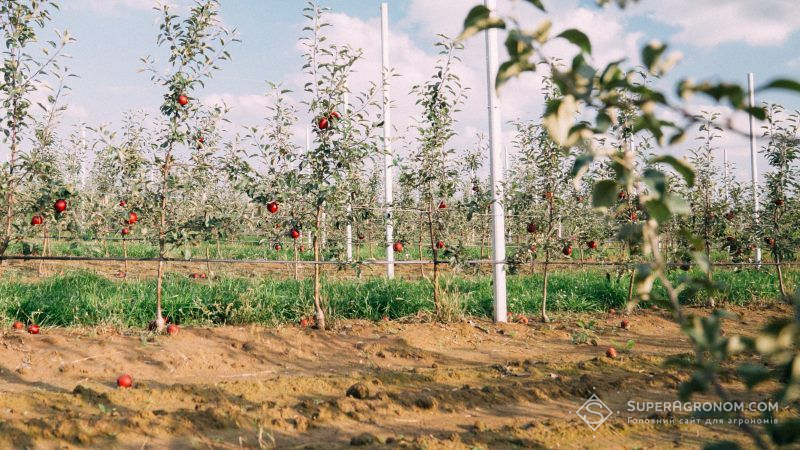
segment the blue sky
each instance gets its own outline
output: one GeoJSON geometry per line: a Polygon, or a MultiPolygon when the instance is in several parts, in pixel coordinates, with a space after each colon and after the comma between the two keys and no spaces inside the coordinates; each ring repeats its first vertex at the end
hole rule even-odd
{"type": "MultiPolygon", "coordinates": [[[[670,48],[684,54],[680,65],[663,83],[671,92],[674,81],[690,74],[699,79],[712,78],[743,82],[748,71],[756,73],[757,84],[773,76],[800,75],[800,15],[793,0],[702,0],[645,0],[624,13],[614,8],[602,11],[586,0],[545,0],[554,22],[554,31],[574,26],[587,30],[594,43],[596,62],[601,63],[622,57],[638,61],[638,48],[653,38],[671,42],[670,48]]],[[[69,48],[71,70],[80,77],[71,81],[70,109],[64,123],[83,121],[91,125],[118,120],[124,111],[143,108],[154,112],[160,102],[160,92],[140,70],[140,57],[156,53],[157,17],[152,0],[68,0],[54,17],[57,29],[68,29],[78,41],[69,48]]],[[[223,0],[221,15],[227,25],[238,28],[242,43],[232,48],[233,58],[200,95],[208,102],[224,99],[232,105],[232,121],[241,125],[256,123],[264,105],[265,80],[282,81],[299,91],[301,57],[296,44],[303,24],[301,13],[304,0],[223,0]]],[[[413,100],[405,95],[412,84],[425,80],[436,60],[432,45],[438,32],[456,35],[466,13],[476,0],[389,0],[393,38],[393,66],[404,78],[394,87],[399,127],[407,126],[414,111],[413,100]]],[[[329,0],[321,2],[333,9],[331,39],[365,48],[366,60],[361,66],[354,82],[356,89],[379,79],[378,50],[379,0],[329,0]]],[[[472,90],[460,122],[461,144],[467,145],[476,132],[485,131],[485,76],[483,70],[483,39],[472,39],[465,50],[462,78],[472,90]]],[[[536,118],[541,113],[538,77],[528,77],[512,83],[503,99],[505,120],[521,117],[536,118]]],[[[498,0],[502,11],[513,11],[531,24],[543,17],[521,1],[498,0]]],[[[733,160],[743,166],[748,152],[745,140],[732,136],[724,139],[733,160]]],[[[782,102],[791,108],[800,107],[797,97],[773,95],[765,100],[782,102]]],[[[571,57],[569,45],[552,46],[553,56],[571,57]]],[[[738,115],[733,121],[740,124],[746,119],[738,115]]],[[[186,0],[172,0],[180,6],[186,6],[186,0]]],[[[746,174],[746,166],[737,172],[746,174]]]]}

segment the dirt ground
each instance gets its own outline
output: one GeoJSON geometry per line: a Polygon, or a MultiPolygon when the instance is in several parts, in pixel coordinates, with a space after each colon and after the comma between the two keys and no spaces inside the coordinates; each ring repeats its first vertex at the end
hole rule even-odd
{"type": "MultiPolygon", "coordinates": [[[[651,417],[653,413],[629,413],[625,408],[628,400],[676,400],[678,384],[689,377],[686,369],[667,363],[670,357],[691,358],[689,345],[665,312],[649,310],[630,315],[631,330],[621,330],[619,315],[595,315],[598,346],[573,344],[570,336],[578,330],[575,321],[591,317],[561,316],[552,324],[496,324],[475,320],[448,325],[408,322],[338,322],[333,330],[322,332],[297,327],[269,328],[254,326],[212,328],[182,328],[177,336],[157,336],[136,330],[84,329],[44,329],[39,336],[6,330],[0,332],[0,448],[117,448],[121,449],[192,448],[336,448],[362,445],[366,448],[698,448],[711,439],[733,439],[750,446],[741,430],[735,426],[692,424],[630,424],[627,417],[651,417]],[[575,413],[593,392],[615,412],[594,432],[575,413]],[[129,373],[135,382],[132,389],[116,389],[115,379],[129,373]],[[621,351],[616,360],[602,356],[611,344],[621,351]],[[628,340],[636,342],[631,350],[622,350],[628,340]]],[[[766,318],[790,314],[787,307],[771,306],[766,310],[737,310],[745,319],[728,323],[728,333],[752,334],[766,318]]],[[[755,398],[736,383],[729,384],[738,399],[755,398]]]]}

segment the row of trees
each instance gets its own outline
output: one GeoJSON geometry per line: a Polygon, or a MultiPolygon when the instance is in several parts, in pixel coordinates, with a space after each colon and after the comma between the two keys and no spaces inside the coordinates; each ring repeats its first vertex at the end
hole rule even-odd
{"type": "MultiPolygon", "coordinates": [[[[382,188],[374,160],[381,152],[375,131],[381,124],[374,84],[358,95],[350,92],[347,81],[362,52],[327,41],[325,10],[310,2],[304,13],[309,23],[302,41],[307,82],[298,104],[281,84],[270,84],[270,105],[261,124],[241,129],[228,122],[226,107],[201,105],[196,99],[205,82],[230,56],[227,49],[237,41],[236,33],[218,23],[218,1],[198,1],[183,20],[165,6],[157,42],[168,50],[167,73],[155,69],[154,59],[144,59],[145,69],[165,93],[158,118],[130,111],[119,126],[78,127],[62,138],[56,131],[66,92],[67,72],[60,65],[61,50],[72,41],[66,33],[46,51],[47,60],[29,55],[25,50],[47,26],[54,3],[8,2],[6,13],[24,16],[27,20],[3,22],[7,38],[5,99],[8,117],[4,126],[12,155],[4,170],[3,255],[13,241],[24,241],[23,252],[48,252],[46,235],[93,241],[102,249],[107,238],[142,239],[158,243],[160,304],[164,257],[191,256],[199,243],[252,238],[278,249],[290,241],[295,258],[308,249],[316,260],[345,260],[345,225],[352,225],[356,244],[369,244],[368,257],[379,257],[372,244],[382,247],[384,219],[379,198],[382,188]],[[295,134],[301,113],[314,117],[312,147],[297,146],[295,134]],[[43,76],[57,86],[37,113],[27,110],[43,76]],[[51,208],[56,199],[67,199],[70,208],[60,214],[51,208]],[[42,217],[42,225],[30,225],[33,216],[42,217]],[[43,249],[31,244],[44,236],[43,249]]],[[[457,149],[453,145],[459,108],[469,91],[457,77],[461,44],[442,36],[439,61],[429,81],[412,89],[421,116],[402,141],[405,156],[400,159],[396,210],[397,248],[415,248],[432,259],[433,303],[440,305],[439,264],[446,262],[457,267],[471,257],[488,257],[489,187],[482,170],[487,145],[479,135],[473,148],[457,149]],[[468,251],[475,244],[479,254],[468,251]]],[[[642,242],[634,232],[651,214],[643,204],[649,190],[644,183],[626,185],[613,192],[613,203],[604,214],[594,214],[595,180],[613,177],[620,170],[616,161],[596,161],[582,167],[582,181],[572,182],[571,170],[582,158],[582,146],[559,143],[544,119],[514,122],[514,160],[509,171],[505,200],[509,215],[509,238],[516,248],[509,258],[512,270],[535,261],[543,263],[545,299],[549,266],[560,258],[588,259],[612,246],[617,260],[634,263],[640,260],[642,242]]],[[[774,262],[793,259],[800,237],[793,224],[799,221],[797,115],[768,104],[762,152],[771,164],[760,200],[761,220],[755,222],[750,190],[731,176],[735,168],[718,169],[722,130],[714,113],[695,118],[699,133],[697,145],[688,147],[688,161],[698,168],[693,186],[681,184],[676,171],[665,172],[665,193],[688,199],[687,214],[665,220],[662,247],[665,258],[687,267],[698,244],[688,234],[697,235],[708,260],[753,261],[756,246],[767,248],[774,262]]],[[[662,163],[654,161],[657,135],[634,132],[643,112],[634,94],[623,95],[612,126],[594,137],[595,144],[625,152],[628,163],[642,172],[659,170],[662,163]]],[[[560,84],[551,75],[543,87],[549,105],[564,99],[560,84]]],[[[314,265],[317,322],[324,327],[319,265],[314,265]]],[[[632,297],[635,271],[629,270],[632,297]]],[[[779,265],[782,293],[787,291],[779,265]]],[[[547,320],[546,301],[541,316],[547,320]]]]}

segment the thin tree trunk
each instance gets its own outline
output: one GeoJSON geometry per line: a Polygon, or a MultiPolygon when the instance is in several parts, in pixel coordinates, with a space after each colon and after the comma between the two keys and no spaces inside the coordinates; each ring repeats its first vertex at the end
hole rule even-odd
{"type": "Polygon", "coordinates": [[[207,263],[206,261],[207,271],[207,277],[210,281],[212,278],[212,271],[210,259],[210,248],[207,244],[205,250],[206,257],[207,263]]]}
{"type": "MultiPolygon", "coordinates": [[[[13,221],[16,183],[14,179],[17,153],[18,148],[17,127],[18,129],[16,117],[11,120],[10,133],[9,177],[8,179],[6,197],[6,214],[5,233],[2,243],[0,243],[0,256],[5,255],[10,244],[13,228],[13,221]]],[[[16,111],[18,106],[18,102],[16,98],[12,101],[12,111],[16,111]]],[[[17,84],[13,80],[12,85],[17,84]]]]}
{"type": "Polygon", "coordinates": [[[295,240],[293,244],[294,250],[294,280],[299,280],[299,267],[298,260],[299,262],[298,250],[298,246],[296,240],[295,240]]]}
{"type": "MultiPolygon", "coordinates": [[[[47,223],[45,223],[43,234],[42,257],[47,257],[48,241],[49,241],[48,236],[48,230],[47,223]]],[[[38,270],[38,276],[43,278],[44,272],[44,260],[40,260],[38,270]]]]}
{"type": "Polygon", "coordinates": [[[168,204],[166,192],[168,185],[168,177],[169,173],[172,144],[170,144],[165,156],[164,164],[162,170],[162,184],[160,197],[159,244],[159,255],[157,281],[157,290],[156,313],[155,320],[151,324],[151,328],[158,332],[162,332],[166,324],[162,314],[163,282],[164,268],[164,261],[166,245],[166,212],[168,204]]]}
{"type": "MultiPolygon", "coordinates": [[[[420,217],[420,225],[418,237],[418,249],[419,259],[422,260],[423,258],[422,250],[423,230],[422,226],[423,222],[422,217],[420,217]]],[[[419,264],[421,278],[425,278],[424,264],[419,264]]]]}
{"type": "Polygon", "coordinates": [[[323,330],[326,328],[325,323],[325,316],[321,304],[321,292],[320,269],[320,252],[319,231],[321,230],[322,216],[322,207],[321,205],[317,207],[315,232],[313,236],[314,258],[314,302],[316,321],[315,325],[318,329],[323,330]]]}
{"type": "Polygon", "coordinates": [[[122,243],[124,262],[124,276],[127,277],[128,271],[129,270],[128,266],[128,262],[127,243],[126,239],[123,235],[122,242],[122,243]]]}
{"type": "Polygon", "coordinates": [[[781,263],[780,256],[775,256],[776,263],[776,267],[778,276],[780,293],[783,300],[788,299],[787,290],[785,284],[781,263]]]}
{"type": "Polygon", "coordinates": [[[543,269],[543,281],[542,296],[541,315],[541,319],[543,323],[549,323],[550,321],[549,317],[548,317],[546,308],[548,292],[547,289],[548,289],[549,263],[549,251],[548,249],[543,269]]]}

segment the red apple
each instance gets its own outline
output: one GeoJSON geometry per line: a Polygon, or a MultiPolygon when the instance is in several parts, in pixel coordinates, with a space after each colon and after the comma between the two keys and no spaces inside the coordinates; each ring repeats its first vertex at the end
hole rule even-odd
{"type": "Polygon", "coordinates": [[[43,217],[39,215],[34,215],[31,220],[31,226],[40,225],[43,223],[43,217]]]}
{"type": "Polygon", "coordinates": [[[384,315],[382,318],[383,321],[385,322],[389,322],[390,320],[388,316],[384,315]]]}
{"type": "Polygon", "coordinates": [[[200,136],[201,137],[198,137],[197,141],[199,144],[203,144],[204,142],[204,137],[200,136]]]}
{"type": "Polygon", "coordinates": [[[40,328],[38,325],[32,324],[28,326],[27,330],[29,334],[39,334],[40,330],[40,328]]]}
{"type": "Polygon", "coordinates": [[[597,243],[593,240],[589,241],[586,244],[588,248],[593,250],[597,248],[597,243]]]}
{"type": "Polygon", "coordinates": [[[25,327],[23,323],[19,321],[15,321],[12,326],[12,329],[19,331],[23,330],[25,327]]]}
{"type": "Polygon", "coordinates": [[[318,122],[318,126],[320,130],[327,130],[329,127],[329,122],[328,118],[324,117],[321,117],[318,122]]]}
{"type": "Polygon", "coordinates": [[[562,249],[562,253],[566,256],[571,256],[573,250],[571,245],[567,245],[562,249]]]}
{"type": "Polygon", "coordinates": [[[291,235],[292,239],[298,239],[300,236],[300,232],[296,229],[292,229],[290,232],[290,237],[291,235]]]}
{"type": "Polygon", "coordinates": [[[338,120],[341,119],[341,116],[339,112],[337,111],[332,111],[329,117],[333,118],[338,120]]]}
{"type": "Polygon", "coordinates": [[[277,251],[281,251],[282,249],[282,248],[281,244],[276,244],[275,243],[274,248],[277,251]]]}
{"type": "Polygon", "coordinates": [[[126,375],[121,375],[117,380],[117,386],[120,388],[131,388],[133,383],[132,377],[130,375],[124,374],[126,375]]]}
{"type": "Polygon", "coordinates": [[[617,357],[617,351],[615,348],[611,347],[609,347],[606,351],[606,355],[607,357],[612,359],[617,357]]]}
{"type": "Polygon", "coordinates": [[[186,95],[182,94],[178,96],[178,102],[181,106],[185,106],[188,105],[189,101],[189,99],[186,95]]]}
{"type": "Polygon", "coordinates": [[[271,202],[267,205],[267,209],[270,213],[274,214],[278,211],[279,207],[278,203],[274,201],[272,202],[271,202]]]}
{"type": "Polygon", "coordinates": [[[625,200],[627,197],[627,193],[624,191],[620,191],[618,195],[618,199],[621,200],[625,200]]]}
{"type": "Polygon", "coordinates": [[[766,238],[765,237],[764,241],[768,246],[773,247],[775,246],[775,239],[770,237],[766,238]]]}
{"type": "Polygon", "coordinates": [[[447,207],[446,203],[443,201],[441,201],[438,206],[438,209],[446,209],[447,207]]]}
{"type": "Polygon", "coordinates": [[[547,200],[552,200],[554,195],[552,191],[548,191],[544,194],[543,198],[547,200]]]}
{"type": "Polygon", "coordinates": [[[175,324],[169,324],[166,329],[167,334],[171,336],[173,336],[177,335],[179,331],[179,327],[175,324]]]}
{"type": "Polygon", "coordinates": [[[57,213],[61,213],[65,211],[67,208],[67,204],[66,200],[62,199],[58,199],[54,204],[54,208],[57,213]]]}
{"type": "Polygon", "coordinates": [[[123,200],[119,202],[119,206],[122,207],[126,207],[127,205],[126,201],[124,200],[123,200]]]}
{"type": "Polygon", "coordinates": [[[138,217],[137,213],[133,212],[129,212],[129,216],[128,223],[130,224],[134,224],[138,222],[138,217]]]}
{"type": "Polygon", "coordinates": [[[309,322],[307,318],[304,317],[300,319],[299,324],[301,328],[307,328],[309,324],[309,322]]]}
{"type": "Polygon", "coordinates": [[[393,246],[394,251],[397,252],[402,252],[404,247],[403,248],[403,244],[400,242],[395,242],[393,246]]]}
{"type": "Polygon", "coordinates": [[[637,222],[638,220],[638,215],[635,211],[630,214],[630,218],[632,222],[637,222]]]}
{"type": "Polygon", "coordinates": [[[206,273],[200,273],[199,275],[201,279],[207,279],[208,277],[206,273]]]}
{"type": "Polygon", "coordinates": [[[775,201],[774,199],[774,204],[779,207],[784,205],[784,200],[782,199],[776,199],[775,201]]]}
{"type": "Polygon", "coordinates": [[[439,249],[443,249],[445,246],[445,242],[441,240],[440,240],[436,243],[436,247],[439,249]]]}
{"type": "Polygon", "coordinates": [[[530,233],[536,233],[538,230],[538,226],[536,223],[532,222],[530,222],[527,226],[527,232],[530,233]]]}
{"type": "Polygon", "coordinates": [[[130,232],[129,228],[122,228],[120,232],[123,236],[125,236],[129,234],[130,232]]]}
{"type": "Polygon", "coordinates": [[[357,239],[363,241],[365,237],[363,234],[358,234],[357,237],[357,239]]]}
{"type": "Polygon", "coordinates": [[[629,330],[630,328],[630,324],[628,320],[627,319],[623,319],[625,320],[622,320],[620,326],[622,329],[629,330]]]}
{"type": "Polygon", "coordinates": [[[524,315],[520,314],[519,316],[518,314],[518,322],[524,325],[528,325],[529,321],[529,319],[524,315]]]}

